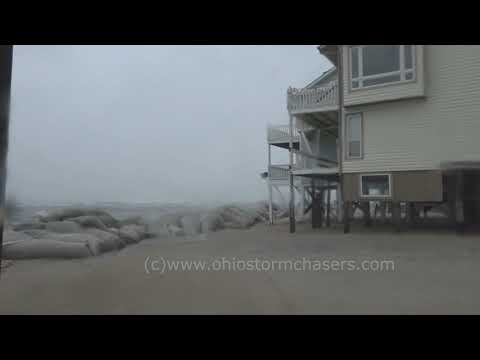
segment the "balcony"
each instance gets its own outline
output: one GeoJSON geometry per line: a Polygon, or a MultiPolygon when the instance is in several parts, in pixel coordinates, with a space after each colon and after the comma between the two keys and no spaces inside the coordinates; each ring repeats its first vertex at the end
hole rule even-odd
{"type": "Polygon", "coordinates": [[[287,92],[287,105],[288,111],[292,114],[297,114],[317,112],[338,111],[338,82],[333,80],[328,86],[309,89],[303,89],[289,88],[287,92]]]}
{"type": "MultiPolygon", "coordinates": [[[[267,139],[269,144],[279,146],[285,148],[289,148],[290,136],[290,132],[289,125],[269,125],[267,131],[267,139]]],[[[294,148],[298,149],[299,145],[300,137],[300,133],[294,126],[293,131],[293,140],[292,138],[294,148]]]]}
{"type": "MultiPolygon", "coordinates": [[[[270,174],[270,179],[273,185],[288,185],[290,176],[289,165],[271,165],[269,170],[270,174]]],[[[294,186],[307,185],[311,182],[308,179],[299,177],[294,177],[294,186]]],[[[294,164],[294,170],[296,167],[294,164]]]]}

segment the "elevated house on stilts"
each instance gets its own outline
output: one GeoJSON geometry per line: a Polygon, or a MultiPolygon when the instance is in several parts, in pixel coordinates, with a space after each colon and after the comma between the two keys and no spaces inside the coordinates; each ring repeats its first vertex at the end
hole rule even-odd
{"type": "Polygon", "coordinates": [[[462,230],[467,225],[477,223],[480,218],[480,83],[480,46],[458,45],[322,45],[317,48],[333,64],[332,68],[303,89],[288,88],[287,105],[290,123],[280,126],[270,126],[267,133],[269,153],[272,146],[286,148],[290,154],[289,164],[273,165],[269,156],[268,180],[271,202],[273,189],[283,185],[290,189],[290,231],[294,232],[297,219],[310,212],[313,227],[328,226],[333,221],[342,221],[345,233],[349,231],[354,210],[359,209],[366,224],[370,225],[373,220],[389,218],[396,231],[420,221],[419,209],[441,206],[451,224],[462,230]]]}

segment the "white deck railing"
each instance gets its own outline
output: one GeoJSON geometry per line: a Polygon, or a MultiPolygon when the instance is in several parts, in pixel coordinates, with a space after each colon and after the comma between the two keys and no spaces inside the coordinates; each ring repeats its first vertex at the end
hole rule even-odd
{"type": "MultiPolygon", "coordinates": [[[[288,184],[289,182],[290,173],[289,169],[289,165],[271,165],[269,171],[270,180],[277,183],[281,183],[288,184]]],[[[313,166],[305,167],[300,164],[294,164],[293,169],[295,171],[301,170],[305,170],[319,168],[319,166],[313,166]]],[[[297,183],[310,184],[311,179],[304,177],[294,177],[294,182],[297,183]]]]}
{"type": "Polygon", "coordinates": [[[309,89],[303,89],[289,88],[287,92],[287,107],[290,112],[294,112],[310,110],[322,110],[322,108],[331,108],[338,105],[338,81],[333,81],[328,86],[309,89]]]}
{"type": "MultiPolygon", "coordinates": [[[[268,141],[270,143],[288,143],[290,140],[290,132],[289,125],[269,125],[267,133],[268,141]]],[[[296,128],[293,128],[293,142],[299,142],[300,138],[300,134],[296,128]]]]}
{"type": "Polygon", "coordinates": [[[280,180],[288,180],[289,178],[290,173],[289,169],[289,165],[272,165],[270,168],[270,176],[271,180],[277,181],[280,180]]]}

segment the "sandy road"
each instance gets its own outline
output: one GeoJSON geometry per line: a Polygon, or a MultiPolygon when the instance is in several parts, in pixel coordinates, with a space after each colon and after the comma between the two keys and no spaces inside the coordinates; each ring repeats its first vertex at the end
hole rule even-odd
{"type": "Polygon", "coordinates": [[[306,226],[300,226],[298,234],[291,236],[286,226],[278,225],[273,227],[260,226],[244,231],[229,230],[212,234],[206,239],[177,240],[173,239],[151,239],[118,252],[95,258],[70,261],[33,260],[16,262],[5,271],[0,282],[0,314],[448,314],[480,314],[480,236],[459,237],[449,232],[436,232],[418,231],[394,236],[389,230],[368,231],[360,229],[347,236],[335,230],[313,232],[306,226]],[[278,271],[168,271],[162,274],[158,271],[145,272],[145,261],[148,256],[152,259],[202,261],[210,263],[219,259],[261,259],[267,261],[282,259],[339,260],[392,260],[396,264],[393,271],[278,271]]]}

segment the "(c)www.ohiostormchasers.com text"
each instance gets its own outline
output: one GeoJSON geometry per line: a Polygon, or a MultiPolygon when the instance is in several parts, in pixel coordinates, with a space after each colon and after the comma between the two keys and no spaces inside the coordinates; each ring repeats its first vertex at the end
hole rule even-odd
{"type": "Polygon", "coordinates": [[[221,258],[209,260],[186,260],[172,259],[147,257],[144,262],[145,272],[148,274],[158,272],[162,274],[170,272],[240,272],[244,271],[253,272],[320,272],[343,271],[387,272],[391,272],[395,271],[395,264],[394,260],[382,259],[354,260],[352,259],[314,259],[310,258],[282,259],[277,260],[256,258],[248,259],[242,259],[221,257],[221,258]]]}

